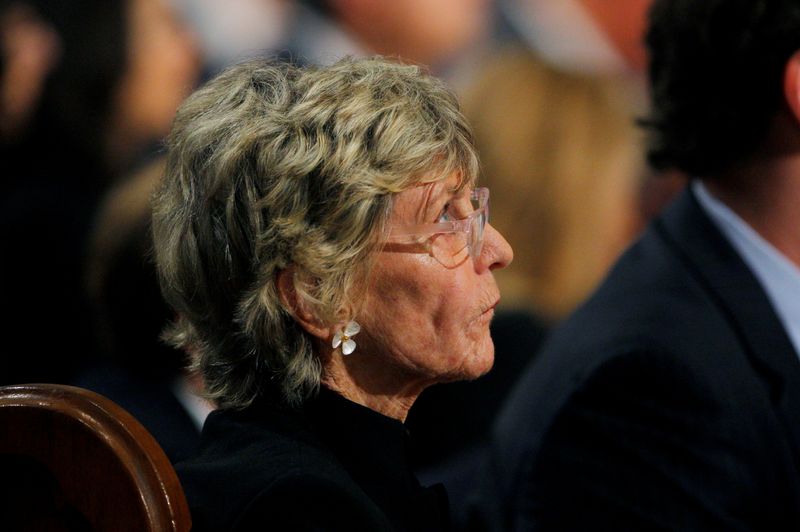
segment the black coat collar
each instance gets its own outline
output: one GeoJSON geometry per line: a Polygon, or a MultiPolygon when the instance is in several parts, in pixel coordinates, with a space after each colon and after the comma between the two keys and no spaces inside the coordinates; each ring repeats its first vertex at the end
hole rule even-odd
{"type": "Polygon", "coordinates": [[[746,265],[702,209],[691,191],[687,188],[656,224],[656,228],[717,300],[720,308],[726,314],[748,352],[754,367],[760,372],[769,388],[771,397],[792,441],[796,462],[800,467],[800,362],[788,336],[760,284],[746,265]]]}

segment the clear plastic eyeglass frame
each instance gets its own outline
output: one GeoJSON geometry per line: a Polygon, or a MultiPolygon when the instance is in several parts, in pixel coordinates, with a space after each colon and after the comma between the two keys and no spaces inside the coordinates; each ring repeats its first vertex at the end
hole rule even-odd
{"type": "Polygon", "coordinates": [[[386,242],[392,244],[423,245],[428,253],[446,268],[455,268],[470,257],[475,261],[480,255],[483,242],[484,231],[489,215],[489,188],[475,188],[470,194],[470,199],[475,209],[462,219],[397,227],[391,230],[386,242]]]}

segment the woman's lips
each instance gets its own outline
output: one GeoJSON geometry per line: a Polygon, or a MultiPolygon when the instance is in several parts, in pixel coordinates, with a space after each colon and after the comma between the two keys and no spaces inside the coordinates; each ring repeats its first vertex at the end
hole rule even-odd
{"type": "Polygon", "coordinates": [[[482,318],[487,316],[487,315],[491,317],[493,314],[496,307],[499,303],[500,299],[498,298],[492,304],[485,308],[481,314],[482,318]]]}

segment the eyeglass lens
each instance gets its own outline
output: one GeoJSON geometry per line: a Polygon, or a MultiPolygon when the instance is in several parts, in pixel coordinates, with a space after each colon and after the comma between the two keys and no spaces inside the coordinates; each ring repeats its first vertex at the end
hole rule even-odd
{"type": "Polygon", "coordinates": [[[453,268],[464,262],[469,256],[475,261],[481,252],[485,225],[488,219],[488,197],[481,209],[480,198],[476,196],[472,198],[474,214],[470,216],[470,223],[468,232],[441,233],[433,236],[429,241],[430,251],[434,258],[446,267],[453,268]]]}

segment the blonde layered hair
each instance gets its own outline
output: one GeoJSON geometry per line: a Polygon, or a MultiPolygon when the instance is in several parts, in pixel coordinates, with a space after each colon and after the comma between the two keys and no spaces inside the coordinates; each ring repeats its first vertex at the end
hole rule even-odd
{"type": "Polygon", "coordinates": [[[191,352],[194,369],[201,371],[209,397],[222,407],[243,408],[261,395],[274,395],[295,406],[317,390],[323,369],[312,338],[299,326],[281,302],[275,282],[277,273],[291,267],[296,295],[326,325],[342,324],[356,315],[376,252],[380,247],[396,193],[458,173],[463,187],[473,183],[479,169],[470,131],[452,93],[441,82],[424,74],[419,68],[374,58],[361,60],[345,59],[329,67],[299,67],[261,60],[244,63],[227,70],[190,96],[179,110],[169,140],[166,174],[154,197],[153,232],[156,259],[164,296],[179,317],[165,336],[172,344],[191,352]]]}

